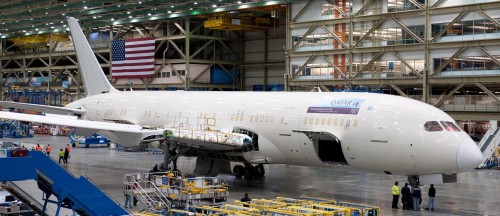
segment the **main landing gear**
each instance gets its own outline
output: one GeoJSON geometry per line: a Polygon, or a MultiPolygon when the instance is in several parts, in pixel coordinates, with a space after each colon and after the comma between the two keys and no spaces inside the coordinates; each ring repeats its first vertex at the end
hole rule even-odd
{"type": "Polygon", "coordinates": [[[263,166],[263,164],[258,164],[254,166],[250,165],[252,164],[245,163],[243,167],[243,165],[235,165],[233,168],[233,173],[236,178],[242,178],[244,175],[245,179],[247,179],[251,180],[256,179],[264,179],[265,177],[265,170],[263,166]]]}

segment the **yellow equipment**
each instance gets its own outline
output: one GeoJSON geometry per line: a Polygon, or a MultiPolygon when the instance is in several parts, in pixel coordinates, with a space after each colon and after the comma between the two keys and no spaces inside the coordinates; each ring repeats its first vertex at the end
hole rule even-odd
{"type": "Polygon", "coordinates": [[[335,205],[337,202],[334,200],[327,199],[323,198],[310,197],[306,196],[300,196],[300,199],[304,200],[313,201],[314,203],[328,205],[335,205]]]}
{"type": "Polygon", "coordinates": [[[218,14],[213,14],[208,20],[204,21],[204,27],[208,29],[219,30],[231,30],[248,31],[252,31],[265,30],[269,28],[271,22],[269,18],[258,17],[252,14],[239,14],[235,15],[220,13],[218,14]]]}
{"type": "Polygon", "coordinates": [[[235,205],[246,206],[257,209],[262,210],[260,211],[271,209],[275,209],[284,208],[288,205],[285,203],[271,200],[261,199],[253,199],[248,203],[239,201],[235,201],[234,203],[235,205]]]}
{"type": "Polygon", "coordinates": [[[298,199],[283,197],[278,197],[277,196],[276,201],[285,203],[289,206],[302,206],[315,203],[313,201],[298,199]]]}

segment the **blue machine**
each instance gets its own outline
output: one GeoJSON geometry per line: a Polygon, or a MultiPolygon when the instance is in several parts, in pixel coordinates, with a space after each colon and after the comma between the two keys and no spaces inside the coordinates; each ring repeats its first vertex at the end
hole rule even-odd
{"type": "Polygon", "coordinates": [[[19,121],[2,121],[4,122],[0,122],[1,130],[0,128],[1,133],[1,137],[14,138],[32,138],[33,136],[31,129],[31,124],[26,124],[19,121]]]}
{"type": "Polygon", "coordinates": [[[36,151],[28,151],[24,149],[17,149],[13,150],[1,150],[3,157],[0,157],[0,181],[13,181],[28,180],[32,179],[37,180],[39,189],[43,191],[44,204],[41,215],[45,215],[45,211],[48,203],[57,203],[56,215],[58,215],[61,207],[69,208],[81,215],[129,215],[129,213],[118,204],[112,200],[87,179],[83,176],[76,178],[43,153],[36,151]],[[51,200],[52,194],[57,200],[51,200]]]}
{"type": "Polygon", "coordinates": [[[110,140],[96,133],[89,137],[79,138],[76,137],[73,133],[73,132],[74,131],[70,132],[68,136],[69,136],[70,142],[74,148],[77,145],[84,145],[86,149],[87,148],[91,145],[104,145],[109,146],[110,144],[110,140]]]}

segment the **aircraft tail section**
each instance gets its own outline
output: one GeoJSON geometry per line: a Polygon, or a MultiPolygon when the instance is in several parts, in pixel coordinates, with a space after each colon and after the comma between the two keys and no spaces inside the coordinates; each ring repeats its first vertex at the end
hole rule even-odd
{"type": "Polygon", "coordinates": [[[67,19],[69,26],[79,65],[81,73],[86,90],[88,96],[96,95],[111,92],[117,91],[109,82],[91,48],[76,19],[72,17],[67,17],[67,19]]]}

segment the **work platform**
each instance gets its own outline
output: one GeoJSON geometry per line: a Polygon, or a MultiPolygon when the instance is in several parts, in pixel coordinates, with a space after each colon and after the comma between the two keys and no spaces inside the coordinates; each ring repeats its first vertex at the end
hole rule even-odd
{"type": "Polygon", "coordinates": [[[28,180],[35,180],[39,190],[43,192],[43,203],[30,203],[35,206],[34,210],[39,212],[42,215],[46,215],[46,211],[48,203],[53,203],[57,204],[55,215],[59,215],[61,208],[69,208],[75,213],[82,215],[128,215],[129,213],[118,204],[100,190],[84,176],[76,177],[69,173],[56,162],[42,152],[34,151],[29,151],[21,149],[8,150],[4,149],[0,150],[0,181],[4,182],[7,189],[18,196],[18,199],[32,201],[33,199],[31,191],[23,191],[14,185],[10,185],[8,182],[28,180]],[[40,204],[42,205],[40,210],[40,204]]]}

